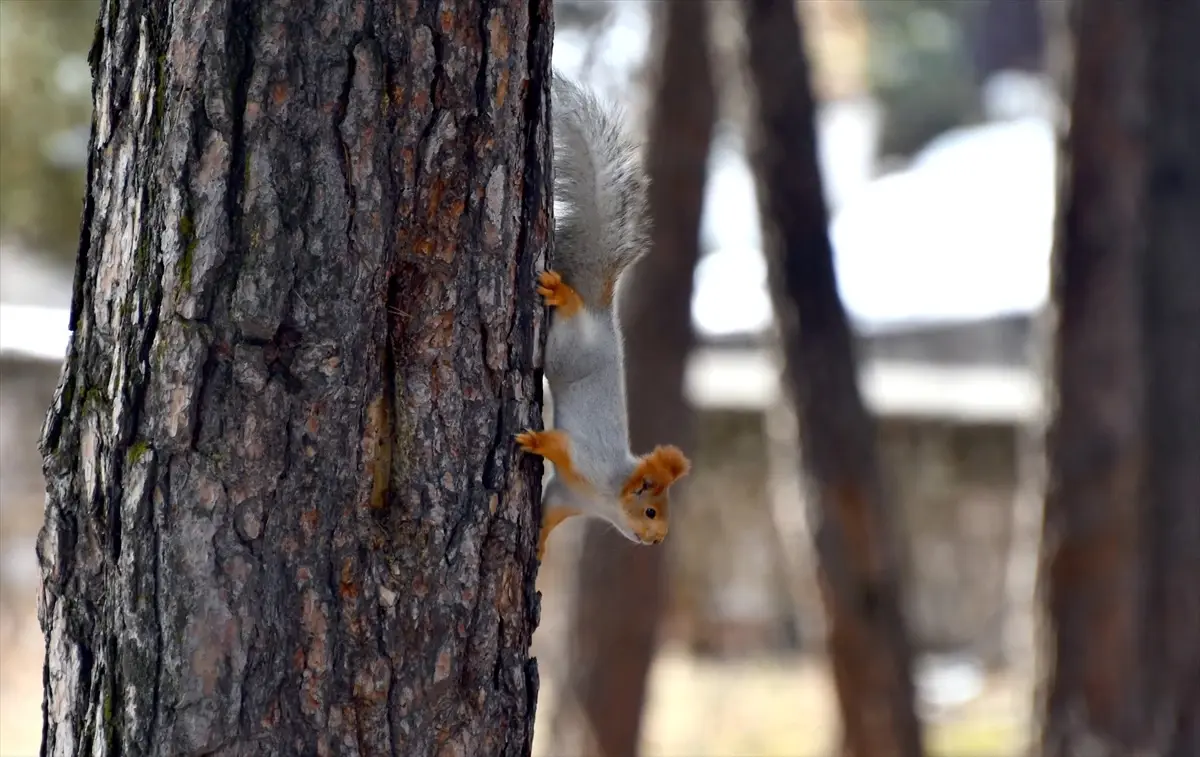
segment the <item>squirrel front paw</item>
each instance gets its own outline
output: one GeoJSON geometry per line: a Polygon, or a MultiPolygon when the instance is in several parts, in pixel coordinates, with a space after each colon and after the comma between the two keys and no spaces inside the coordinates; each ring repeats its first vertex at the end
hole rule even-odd
{"type": "Polygon", "coordinates": [[[566,435],[562,432],[554,430],[544,431],[527,430],[514,436],[516,442],[523,451],[549,459],[554,463],[556,458],[568,457],[568,447],[566,435]]]}
{"type": "Polygon", "coordinates": [[[572,460],[570,438],[566,432],[555,429],[542,431],[529,430],[516,434],[514,438],[518,445],[524,452],[540,456],[552,463],[557,473],[568,483],[574,486],[586,485],[586,481],[575,469],[572,460]]]}
{"type": "Polygon", "coordinates": [[[528,430],[527,431],[516,434],[514,438],[520,448],[526,452],[540,455],[539,449],[538,436],[539,432],[528,430]]]}
{"type": "Polygon", "coordinates": [[[547,305],[557,308],[559,313],[569,317],[579,311],[583,306],[583,301],[577,292],[570,286],[563,281],[561,275],[554,271],[543,271],[538,278],[539,285],[537,290],[547,305]]]}

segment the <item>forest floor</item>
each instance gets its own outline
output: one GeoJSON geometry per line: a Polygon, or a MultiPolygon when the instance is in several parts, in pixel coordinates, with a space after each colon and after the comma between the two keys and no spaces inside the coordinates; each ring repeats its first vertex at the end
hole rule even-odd
{"type": "MultiPolygon", "coordinates": [[[[644,726],[643,757],[817,757],[837,753],[838,719],[832,683],[825,665],[812,657],[766,656],[756,660],[716,661],[700,660],[681,652],[666,649],[659,654],[652,676],[644,726]]],[[[1021,753],[1025,740],[1027,712],[1012,682],[1000,676],[988,681],[980,697],[926,724],[930,757],[1013,757],[1021,753]]],[[[553,680],[546,660],[539,659],[542,683],[537,721],[549,724],[554,704],[553,680]]],[[[534,757],[559,757],[550,755],[547,728],[535,735],[534,757]]]]}
{"type": "Polygon", "coordinates": [[[9,612],[0,617],[0,757],[31,757],[39,753],[41,730],[42,663],[44,654],[44,644],[35,613],[30,612],[22,616],[9,612]]]}
{"type": "MultiPolygon", "coordinates": [[[[656,661],[650,688],[643,757],[717,757],[753,755],[757,757],[804,757],[829,754],[837,736],[837,717],[827,670],[811,658],[768,658],[730,662],[703,661],[666,649],[656,661]]],[[[42,638],[33,615],[16,622],[10,615],[4,619],[0,636],[0,757],[25,757],[38,754],[41,731],[41,686],[42,638]]],[[[1010,681],[990,680],[982,696],[929,726],[930,753],[934,757],[1010,757],[1020,752],[1025,720],[1010,681]]],[[[542,693],[539,699],[539,721],[547,724],[554,705],[553,673],[547,659],[541,658],[542,693]]],[[[537,757],[548,757],[545,729],[538,731],[534,752],[537,757]]]]}

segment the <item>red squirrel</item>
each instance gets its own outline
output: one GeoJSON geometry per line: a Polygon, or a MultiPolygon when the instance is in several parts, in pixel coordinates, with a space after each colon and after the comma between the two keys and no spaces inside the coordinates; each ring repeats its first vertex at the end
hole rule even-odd
{"type": "Polygon", "coordinates": [[[639,161],[637,147],[623,132],[619,119],[602,105],[595,95],[555,72],[552,85],[556,268],[540,273],[537,290],[551,310],[544,371],[550,388],[555,428],[543,431],[526,430],[515,438],[522,449],[554,463],[554,474],[544,489],[542,525],[538,545],[538,560],[543,558],[548,535],[565,519],[578,515],[600,518],[612,524],[623,536],[639,544],[660,544],[667,535],[670,514],[669,489],[690,470],[690,461],[678,447],[663,444],[640,456],[630,451],[622,339],[617,314],[617,290],[624,272],[644,254],[648,246],[647,177],[639,161]]]}

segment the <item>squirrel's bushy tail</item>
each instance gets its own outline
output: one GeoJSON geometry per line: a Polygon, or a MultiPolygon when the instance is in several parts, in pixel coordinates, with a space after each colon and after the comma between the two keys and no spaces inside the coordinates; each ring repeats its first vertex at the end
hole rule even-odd
{"type": "Polygon", "coordinates": [[[576,288],[588,303],[611,304],[619,275],[646,251],[648,242],[647,177],[640,162],[638,145],[625,134],[619,115],[602,104],[595,94],[555,71],[552,76],[552,119],[556,247],[553,266],[570,286],[576,288]]]}

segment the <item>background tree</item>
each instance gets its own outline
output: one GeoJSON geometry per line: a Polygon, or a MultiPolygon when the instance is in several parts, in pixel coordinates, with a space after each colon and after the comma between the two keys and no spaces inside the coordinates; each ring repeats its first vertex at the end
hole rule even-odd
{"type": "MultiPolygon", "coordinates": [[[[662,40],[653,92],[646,159],[651,182],[652,250],[634,269],[621,301],[625,340],[631,443],[635,450],[650,450],[655,444],[673,443],[687,449],[691,434],[691,412],[683,397],[685,365],[693,342],[691,319],[692,273],[699,255],[701,212],[716,105],[708,45],[709,19],[707,4],[690,0],[668,0],[659,11],[656,23],[662,40]]],[[[648,675],[655,654],[659,616],[664,605],[666,552],[631,544],[605,526],[589,525],[584,534],[568,634],[566,702],[575,717],[564,716],[555,751],[560,754],[629,757],[638,753],[648,675]]],[[[685,497],[686,485],[678,485],[671,495],[676,504],[685,497]]]]}
{"type": "Polygon", "coordinates": [[[1152,451],[1147,467],[1150,520],[1145,548],[1151,582],[1144,670],[1153,671],[1146,702],[1153,714],[1151,752],[1176,757],[1200,754],[1200,590],[1200,430],[1200,223],[1200,143],[1200,63],[1195,54],[1195,30],[1200,29],[1200,1],[1188,0],[1165,7],[1153,5],[1148,48],[1150,117],[1146,132],[1150,147],[1147,165],[1145,242],[1149,256],[1142,269],[1143,351],[1148,357],[1146,383],[1148,448],[1152,451]]]}
{"type": "Polygon", "coordinates": [[[1144,82],[1147,35],[1145,4],[1090,0],[1073,6],[1070,23],[1075,41],[1073,74],[1068,81],[1072,125],[1065,138],[1052,292],[1056,318],[1053,369],[1055,381],[1054,411],[1047,439],[1048,475],[1044,514],[1041,583],[1050,623],[1041,740],[1046,755],[1073,755],[1086,743],[1101,742],[1116,753],[1132,750],[1142,736],[1140,666],[1138,557],[1144,456],[1143,382],[1139,328],[1140,290],[1141,187],[1146,170],[1143,137],[1147,106],[1144,82]]]}
{"type": "Polygon", "coordinates": [[[1138,133],[1145,110],[1138,72],[1112,75],[1132,62],[1129,45],[1138,45],[1137,4],[1100,1],[1079,7],[1081,28],[1092,27],[1110,40],[1102,45],[1089,33],[1079,38],[1072,108],[1074,126],[1067,137],[1063,209],[1058,222],[1053,297],[1056,308],[1054,416],[1047,436],[1048,474],[1043,528],[1042,587],[1051,622],[1042,742],[1047,754],[1075,754],[1083,739],[1100,738],[1118,752],[1133,748],[1140,730],[1138,671],[1138,538],[1143,456],[1142,383],[1138,326],[1138,186],[1145,164],[1138,133]],[[1127,120],[1124,111],[1140,115],[1127,120]]]}
{"type": "Polygon", "coordinates": [[[858,389],[855,350],[850,326],[838,293],[816,147],[815,110],[803,33],[791,0],[746,0],[744,5],[749,67],[756,93],[758,135],[753,157],[758,183],[771,288],[783,343],[787,379],[797,407],[802,461],[809,481],[820,584],[828,622],[827,641],[844,727],[844,753],[857,756],[922,755],[922,735],[915,713],[910,642],[902,613],[899,544],[879,464],[874,427],[858,389]]]}
{"type": "Polygon", "coordinates": [[[1055,348],[1056,408],[1048,439],[1050,477],[1046,494],[1042,579],[1049,619],[1040,741],[1044,755],[1074,755],[1085,749],[1105,753],[1194,754],[1200,747],[1200,628],[1200,560],[1195,547],[1200,538],[1200,400],[1194,391],[1200,378],[1200,349],[1194,337],[1200,328],[1200,265],[1194,252],[1200,243],[1200,152],[1191,136],[1200,126],[1200,68],[1189,51],[1190,33],[1200,22],[1200,3],[1190,1],[1168,11],[1152,4],[1091,0],[1072,6],[1074,62],[1055,255],[1054,301],[1058,320],[1055,348]]]}
{"type": "Polygon", "coordinates": [[[527,649],[537,616],[533,552],[541,464],[519,460],[510,436],[540,417],[540,308],[533,282],[534,263],[545,251],[549,224],[547,111],[550,21],[549,2],[375,4],[232,0],[198,5],[149,0],[104,3],[92,57],[94,113],[71,345],[43,441],[49,494],[39,549],[44,585],[39,611],[47,640],[43,754],[400,754],[529,755],[538,679],[527,649]]]}

